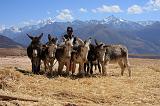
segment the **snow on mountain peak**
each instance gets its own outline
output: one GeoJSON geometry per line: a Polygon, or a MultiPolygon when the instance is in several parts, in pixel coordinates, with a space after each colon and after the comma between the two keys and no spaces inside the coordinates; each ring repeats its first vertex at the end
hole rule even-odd
{"type": "Polygon", "coordinates": [[[48,19],[40,20],[39,19],[38,24],[44,24],[42,25],[51,24],[55,22],[55,19],[54,19],[50,17],[48,19]]]}
{"type": "Polygon", "coordinates": [[[108,23],[111,22],[115,21],[119,21],[119,19],[112,15],[113,16],[110,16],[104,19],[104,22],[108,23]]]}
{"type": "Polygon", "coordinates": [[[5,26],[3,25],[1,26],[0,27],[0,33],[4,32],[2,31],[5,30],[5,26]]]}
{"type": "Polygon", "coordinates": [[[16,33],[17,32],[21,32],[21,30],[17,27],[13,26],[12,25],[9,29],[14,32],[16,33]]]}
{"type": "Polygon", "coordinates": [[[143,26],[146,26],[154,24],[156,21],[138,21],[137,23],[143,26]]]}
{"type": "Polygon", "coordinates": [[[118,24],[122,22],[129,22],[126,20],[118,18],[113,15],[110,16],[102,20],[102,24],[110,24],[108,23],[118,24]]]}

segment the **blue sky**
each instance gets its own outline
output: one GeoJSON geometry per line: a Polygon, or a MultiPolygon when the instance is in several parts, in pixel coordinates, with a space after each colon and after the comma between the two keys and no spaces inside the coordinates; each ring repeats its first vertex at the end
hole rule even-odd
{"type": "Polygon", "coordinates": [[[0,14],[1,12],[0,19],[0,26],[5,25],[5,26],[20,25],[38,21],[39,20],[41,20],[49,18],[53,18],[57,21],[71,21],[76,19],[85,20],[96,19],[100,20],[111,15],[121,18],[133,21],[152,20],[159,20],[160,22],[160,0],[0,0],[0,14]]]}

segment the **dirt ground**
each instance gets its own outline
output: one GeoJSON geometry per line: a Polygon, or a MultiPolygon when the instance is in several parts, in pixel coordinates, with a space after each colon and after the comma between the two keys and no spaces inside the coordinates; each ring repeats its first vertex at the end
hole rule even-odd
{"type": "Polygon", "coordinates": [[[9,56],[26,56],[27,54],[26,49],[24,48],[0,48],[0,57],[9,56]]]}
{"type": "MultiPolygon", "coordinates": [[[[152,59],[145,59],[131,58],[129,59],[131,66],[132,72],[132,76],[128,78],[128,72],[126,69],[124,76],[120,76],[120,67],[116,64],[110,65],[107,71],[108,75],[106,76],[98,75],[91,77],[80,78],[64,77],[51,77],[49,78],[45,75],[33,75],[31,72],[31,65],[30,60],[26,57],[10,57],[0,57],[0,105],[17,106],[35,106],[39,105],[40,106],[49,106],[47,105],[56,106],[108,106],[112,105],[119,106],[148,106],[152,105],[159,106],[160,104],[160,60],[152,59]],[[5,96],[13,97],[10,99],[1,99],[5,96]],[[11,100],[15,98],[18,100],[11,100]]],[[[56,63],[55,70],[57,67],[56,63]]]]}

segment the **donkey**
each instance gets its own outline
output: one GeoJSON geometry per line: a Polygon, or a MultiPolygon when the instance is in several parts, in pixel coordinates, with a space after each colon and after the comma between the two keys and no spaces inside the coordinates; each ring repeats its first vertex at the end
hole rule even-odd
{"type": "Polygon", "coordinates": [[[72,68],[71,66],[72,74],[74,74],[76,66],[76,64],[79,64],[79,73],[77,74],[83,75],[84,72],[82,71],[84,68],[84,63],[88,62],[87,61],[88,51],[90,50],[89,46],[91,42],[91,38],[88,39],[90,40],[83,42],[80,38],[76,38],[76,39],[79,44],[79,47],[78,45],[77,50],[72,52],[71,61],[72,66],[71,64],[72,68]]]}
{"type": "Polygon", "coordinates": [[[45,71],[46,72],[47,67],[50,71],[51,73],[53,66],[53,64],[55,59],[55,55],[57,47],[57,43],[56,45],[58,39],[53,37],[53,39],[49,33],[48,35],[48,43],[47,41],[46,45],[43,45],[41,58],[42,58],[43,63],[44,61],[45,71]]]}
{"type": "Polygon", "coordinates": [[[42,38],[43,34],[42,32],[41,35],[37,37],[38,36],[35,37],[31,36],[28,34],[27,34],[30,39],[32,40],[30,44],[27,48],[27,54],[30,59],[31,59],[32,67],[32,71],[34,74],[38,74],[40,70],[41,55],[41,51],[42,47],[41,49],[40,39],[42,38]]]}
{"type": "Polygon", "coordinates": [[[73,38],[71,39],[65,39],[64,37],[64,42],[62,42],[62,44],[58,46],[56,51],[55,56],[59,64],[58,67],[58,74],[61,75],[62,74],[62,70],[65,64],[66,68],[67,74],[69,74],[70,68],[70,64],[71,54],[73,46],[73,38]]]}
{"type": "Polygon", "coordinates": [[[118,63],[121,68],[121,75],[123,76],[124,71],[126,67],[127,67],[129,74],[129,76],[131,76],[131,72],[130,65],[128,59],[128,50],[125,46],[121,45],[106,45],[102,43],[100,44],[99,45],[95,39],[96,46],[97,44],[96,51],[96,52],[98,59],[100,62],[102,66],[102,72],[105,76],[106,72],[106,66],[110,63],[118,63]]]}
{"type": "Polygon", "coordinates": [[[93,66],[95,66],[96,71],[97,69],[97,64],[98,66],[99,71],[101,74],[101,67],[99,62],[97,58],[95,48],[96,50],[96,45],[92,44],[90,44],[90,49],[88,53],[87,60],[88,60],[84,65],[84,69],[87,75],[90,73],[91,74],[93,74],[93,66]],[[87,72],[86,70],[87,67],[87,72]]]}

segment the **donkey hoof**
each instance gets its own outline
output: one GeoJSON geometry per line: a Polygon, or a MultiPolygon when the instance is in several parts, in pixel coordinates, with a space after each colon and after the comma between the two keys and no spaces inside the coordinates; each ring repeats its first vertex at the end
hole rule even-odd
{"type": "Polygon", "coordinates": [[[102,76],[107,76],[107,73],[103,73],[102,76]]]}
{"type": "Polygon", "coordinates": [[[85,77],[85,74],[83,73],[78,73],[77,76],[81,78],[85,77]]]}
{"type": "Polygon", "coordinates": [[[66,72],[66,76],[70,76],[70,73],[68,72],[66,72]]]}
{"type": "Polygon", "coordinates": [[[60,75],[61,77],[62,73],[63,72],[58,71],[58,75],[60,75]]]}

